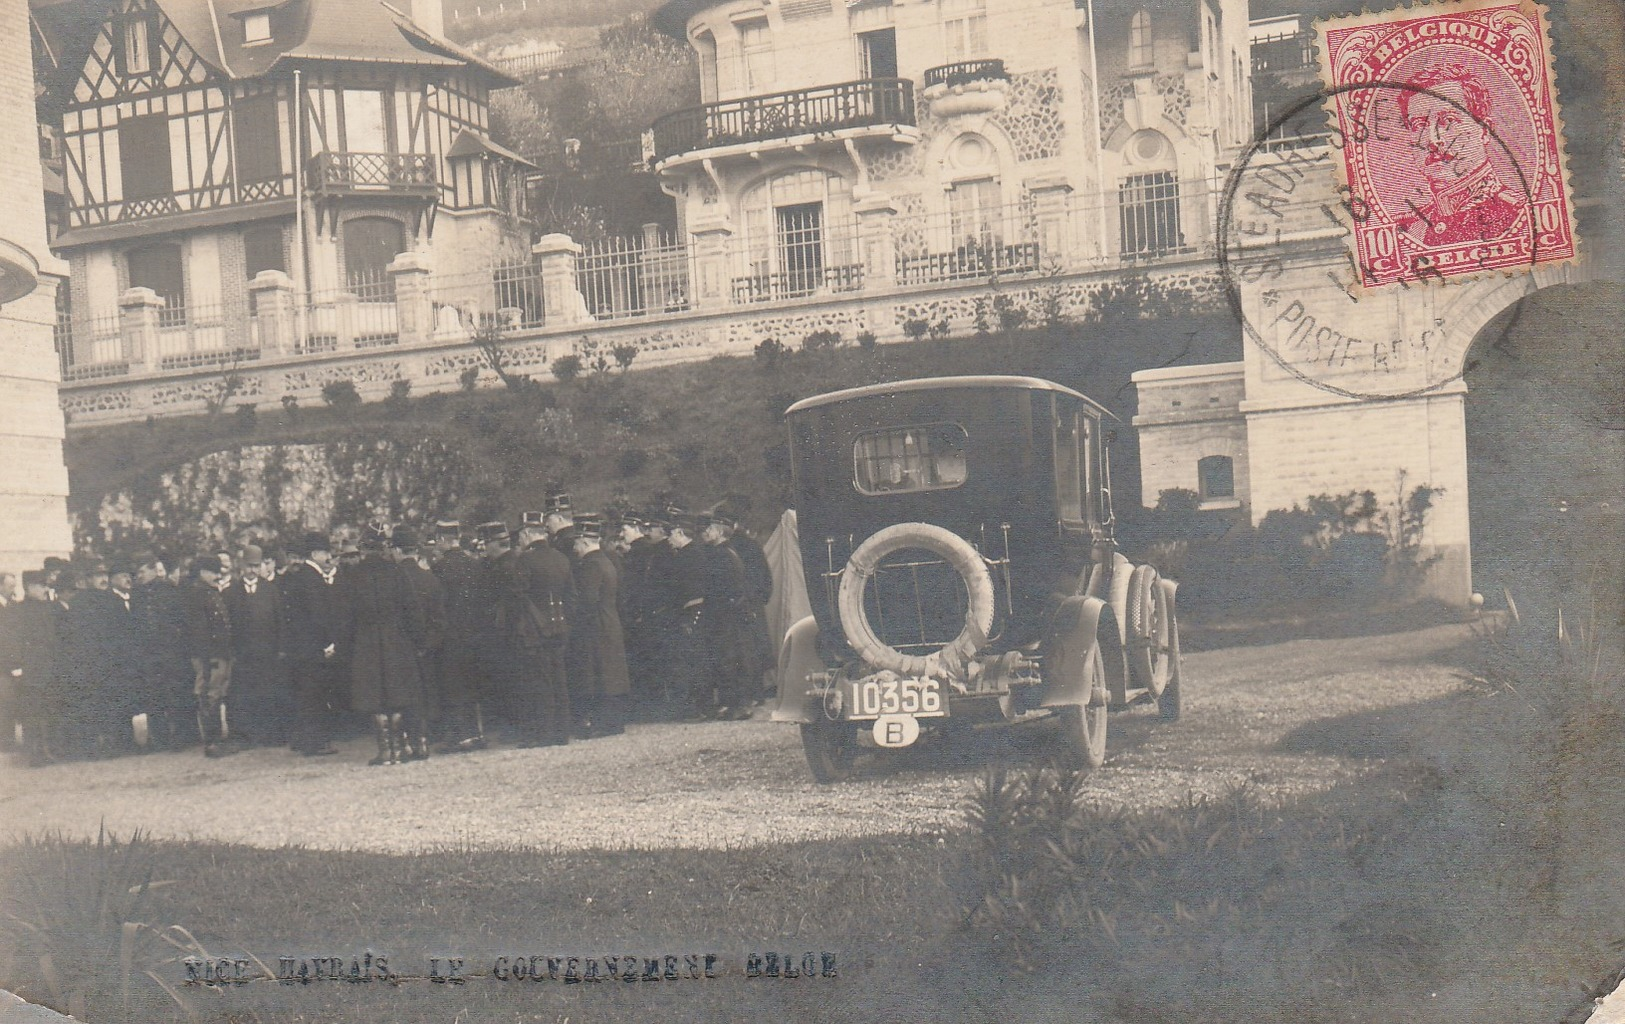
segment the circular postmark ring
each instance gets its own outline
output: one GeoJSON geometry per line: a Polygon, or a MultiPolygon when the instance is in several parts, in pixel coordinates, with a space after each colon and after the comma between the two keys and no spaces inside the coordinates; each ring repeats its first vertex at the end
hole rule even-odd
{"type": "MultiPolygon", "coordinates": [[[[1337,396],[1355,400],[1391,400],[1418,397],[1436,393],[1461,380],[1472,367],[1468,363],[1441,378],[1403,391],[1362,391],[1343,386],[1308,371],[1278,351],[1250,319],[1243,301],[1242,284],[1257,284],[1262,276],[1246,281],[1236,267],[1238,246],[1233,235],[1238,199],[1258,153],[1265,152],[1273,136],[1309,110],[1325,108],[1330,100],[1342,94],[1385,89],[1411,95],[1427,95],[1450,107],[1484,129],[1516,177],[1517,194],[1525,200],[1528,215],[1522,218],[1528,230],[1529,262],[1500,268],[1505,275],[1534,269],[1539,263],[1539,229],[1533,209],[1534,190],[1511,146],[1493,125],[1473,114],[1464,103],[1435,89],[1406,82],[1366,81],[1324,88],[1297,102],[1273,120],[1242,151],[1226,179],[1217,208],[1216,250],[1218,269],[1225,298],[1244,333],[1276,366],[1304,383],[1337,396]]],[[[1355,224],[1370,216],[1356,213],[1356,204],[1367,202],[1349,186],[1339,186],[1338,195],[1321,206],[1332,219],[1330,201],[1338,202],[1355,224]]],[[[1398,281],[1391,287],[1460,287],[1469,279],[1452,279],[1424,271],[1421,275],[1430,279],[1417,286],[1398,281]]],[[[1340,152],[1352,141],[1332,117],[1328,119],[1328,148],[1340,152]]],[[[1366,127],[1357,123],[1354,144],[1363,144],[1372,137],[1366,127]]],[[[1504,336],[1517,320],[1516,314],[1503,322],[1500,333],[1504,336]]],[[[1276,260],[1275,280],[1286,274],[1285,265],[1276,260]]],[[[1352,306],[1362,298],[1343,286],[1352,306]]],[[[1354,225],[1338,223],[1347,234],[1354,225]]],[[[1352,283],[1363,288],[1364,282],[1358,278],[1352,283]]],[[[1356,271],[1362,278],[1365,272],[1356,264],[1356,271]]],[[[1259,249],[1248,250],[1249,257],[1259,249]]]]}

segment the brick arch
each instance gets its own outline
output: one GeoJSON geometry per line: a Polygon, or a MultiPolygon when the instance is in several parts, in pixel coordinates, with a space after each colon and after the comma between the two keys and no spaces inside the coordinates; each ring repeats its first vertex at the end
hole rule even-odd
{"type": "Polygon", "coordinates": [[[1452,373],[1461,373],[1465,367],[1469,351],[1478,335],[1503,312],[1519,301],[1542,289],[1555,286],[1584,283],[1596,279],[1589,262],[1580,262],[1551,266],[1538,266],[1530,273],[1481,279],[1453,288],[1449,300],[1437,306],[1434,316],[1444,333],[1438,365],[1451,368],[1452,373]]]}

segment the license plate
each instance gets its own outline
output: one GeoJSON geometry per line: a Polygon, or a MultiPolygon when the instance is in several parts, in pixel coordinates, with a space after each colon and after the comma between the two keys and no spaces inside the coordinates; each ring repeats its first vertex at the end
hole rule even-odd
{"type": "Polygon", "coordinates": [[[885,715],[911,715],[917,717],[939,717],[947,715],[939,680],[891,678],[855,681],[848,683],[848,719],[873,719],[885,715]]]}

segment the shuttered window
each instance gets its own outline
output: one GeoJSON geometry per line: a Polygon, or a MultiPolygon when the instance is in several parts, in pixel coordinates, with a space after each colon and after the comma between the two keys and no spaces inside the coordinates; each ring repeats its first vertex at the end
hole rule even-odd
{"type": "Polygon", "coordinates": [[[254,183],[280,177],[282,173],[280,140],[276,97],[270,93],[242,98],[235,102],[233,110],[234,145],[239,183],[254,183]]]}

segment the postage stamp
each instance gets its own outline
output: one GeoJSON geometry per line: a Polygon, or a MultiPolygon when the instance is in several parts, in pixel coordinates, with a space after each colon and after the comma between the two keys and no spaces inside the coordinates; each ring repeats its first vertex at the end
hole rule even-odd
{"type": "Polygon", "coordinates": [[[1339,183],[1355,222],[1350,238],[1361,288],[1378,288],[1400,282],[1435,281],[1565,262],[1577,255],[1575,223],[1544,8],[1533,0],[1465,0],[1329,19],[1317,23],[1320,63],[1329,114],[1347,142],[1338,155],[1339,183]]]}

